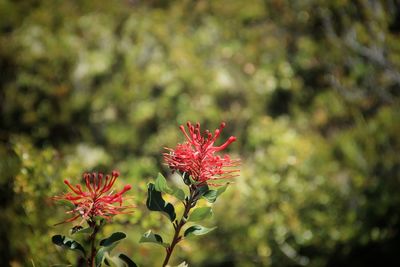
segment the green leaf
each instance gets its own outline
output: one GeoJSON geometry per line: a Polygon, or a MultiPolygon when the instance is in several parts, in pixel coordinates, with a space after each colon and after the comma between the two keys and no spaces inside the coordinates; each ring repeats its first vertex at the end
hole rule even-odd
{"type": "Polygon", "coordinates": [[[103,263],[107,266],[114,267],[137,267],[137,265],[127,256],[123,254],[119,254],[118,256],[111,256],[109,252],[105,252],[104,255],[104,257],[101,263],[100,262],[100,267],[103,263]]]}
{"type": "Polygon", "coordinates": [[[153,243],[166,247],[170,246],[169,245],[168,243],[164,243],[162,238],[160,235],[156,234],[155,234],[150,230],[143,234],[143,235],[139,241],[139,243],[153,243]]]}
{"type": "Polygon", "coordinates": [[[170,194],[177,198],[178,199],[182,201],[184,201],[185,197],[185,194],[183,190],[179,188],[173,187],[172,186],[172,190],[170,194]]]}
{"type": "Polygon", "coordinates": [[[209,192],[209,188],[207,184],[200,186],[196,188],[197,191],[199,195],[199,197],[204,195],[208,190],[209,192]]]}
{"type": "Polygon", "coordinates": [[[200,221],[204,219],[208,218],[212,216],[212,211],[211,207],[201,207],[193,210],[193,211],[190,215],[188,221],[200,221]]]}
{"type": "Polygon", "coordinates": [[[115,257],[111,257],[109,253],[110,252],[105,252],[104,255],[103,259],[100,265],[101,266],[102,266],[104,262],[105,266],[116,267],[124,267],[124,263],[119,260],[119,258],[115,257]]]}
{"type": "Polygon", "coordinates": [[[122,232],[115,232],[109,237],[100,241],[100,246],[106,247],[110,246],[119,241],[125,238],[126,238],[126,234],[122,232]]]}
{"type": "Polygon", "coordinates": [[[213,203],[216,201],[217,197],[217,190],[209,190],[203,195],[203,199],[204,197],[208,202],[213,203]]]}
{"type": "Polygon", "coordinates": [[[186,175],[184,179],[188,179],[189,180],[189,184],[197,185],[201,182],[196,181],[192,178],[193,177],[187,174],[186,175]]]}
{"type": "Polygon", "coordinates": [[[187,237],[191,235],[203,235],[208,233],[217,228],[218,227],[209,228],[199,225],[194,225],[190,227],[184,232],[184,236],[187,237]]]}
{"type": "Polygon", "coordinates": [[[52,242],[56,245],[72,250],[79,252],[84,258],[86,254],[86,253],[82,245],[77,242],[76,241],[65,236],[58,235],[54,235],[52,238],[52,242]]]}
{"type": "Polygon", "coordinates": [[[167,182],[164,176],[160,173],[158,173],[157,178],[155,182],[155,190],[159,191],[160,192],[169,193],[171,190],[168,186],[167,182]]]}
{"type": "Polygon", "coordinates": [[[108,251],[111,248],[109,247],[104,247],[100,248],[97,252],[96,256],[95,257],[95,263],[96,267],[97,267],[101,266],[104,261],[105,255],[108,251]]]}
{"type": "Polygon", "coordinates": [[[103,246],[98,251],[96,255],[95,260],[96,266],[101,266],[104,260],[106,253],[109,253],[112,249],[116,247],[119,242],[120,241],[125,238],[126,238],[126,234],[122,232],[116,232],[107,238],[100,241],[100,246],[103,246]]]}
{"type": "Polygon", "coordinates": [[[183,190],[172,186],[173,187],[169,187],[165,178],[161,173],[158,173],[157,180],[156,178],[155,185],[155,190],[172,195],[178,199],[182,201],[185,199],[185,194],[183,190]]]}
{"type": "Polygon", "coordinates": [[[71,234],[91,234],[93,231],[93,229],[89,227],[85,228],[81,227],[79,227],[76,226],[71,229],[71,234]]]}
{"type": "Polygon", "coordinates": [[[124,262],[127,264],[127,267],[137,267],[137,264],[130,259],[129,257],[124,254],[120,253],[118,257],[124,262]]]}
{"type": "Polygon", "coordinates": [[[182,172],[178,172],[181,176],[183,180],[186,185],[190,185],[192,184],[190,176],[186,173],[185,172],[181,173],[182,172]]]}
{"type": "Polygon", "coordinates": [[[162,212],[169,217],[170,221],[172,222],[175,220],[176,216],[175,210],[172,204],[165,202],[161,195],[161,192],[157,191],[154,184],[150,183],[148,186],[148,197],[146,203],[147,208],[152,211],[158,211],[162,212]]]}
{"type": "Polygon", "coordinates": [[[223,186],[220,187],[216,190],[209,190],[203,194],[203,198],[205,198],[208,202],[213,203],[215,202],[219,195],[220,195],[224,192],[225,192],[229,184],[230,183],[228,183],[223,186]]]}

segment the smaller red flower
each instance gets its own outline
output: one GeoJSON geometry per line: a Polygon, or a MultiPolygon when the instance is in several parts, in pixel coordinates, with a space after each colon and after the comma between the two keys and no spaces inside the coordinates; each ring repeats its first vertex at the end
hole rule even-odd
{"type": "Polygon", "coordinates": [[[241,161],[230,159],[229,155],[220,156],[215,154],[225,149],[237,138],[231,135],[221,146],[214,146],[215,142],[220,135],[222,130],[225,126],[225,123],[221,123],[220,128],[214,131],[214,136],[207,129],[202,136],[199,122],[194,126],[188,121],[187,126],[189,133],[186,132],[185,128],[181,124],[180,129],[188,140],[184,143],[180,144],[179,143],[175,149],[166,148],[170,153],[164,153],[164,160],[172,170],[188,174],[197,182],[218,186],[210,181],[224,179],[228,179],[237,176],[238,169],[231,168],[238,166],[241,161]]]}
{"type": "Polygon", "coordinates": [[[123,206],[122,204],[123,200],[122,195],[127,191],[131,189],[131,185],[125,185],[121,192],[113,193],[112,187],[119,176],[119,172],[113,171],[111,175],[104,176],[102,173],[84,173],[83,177],[85,181],[86,190],[84,191],[79,183],[74,187],[68,180],[64,180],[64,182],[72,191],[61,196],[57,196],[52,199],[57,200],[62,200],[67,201],[73,204],[75,208],[67,212],[69,214],[73,214],[74,216],[61,223],[71,222],[81,217],[82,217],[81,225],[84,221],[94,221],[94,218],[98,216],[110,220],[112,216],[119,214],[124,214],[132,212],[125,209],[135,207],[132,205],[123,206]]]}

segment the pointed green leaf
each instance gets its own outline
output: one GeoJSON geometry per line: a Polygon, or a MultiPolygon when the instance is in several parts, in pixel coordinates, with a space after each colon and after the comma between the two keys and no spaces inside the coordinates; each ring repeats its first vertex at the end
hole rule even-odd
{"type": "Polygon", "coordinates": [[[217,190],[209,190],[203,195],[203,199],[204,197],[208,202],[213,203],[216,201],[217,197],[217,190]]]}
{"type": "Polygon", "coordinates": [[[223,186],[220,187],[216,190],[209,190],[203,194],[203,198],[205,198],[208,202],[213,203],[215,202],[219,195],[220,195],[224,192],[225,192],[229,184],[230,183],[228,183],[223,186]]]}
{"type": "Polygon", "coordinates": [[[190,227],[184,232],[184,236],[187,237],[191,235],[203,235],[208,233],[217,228],[218,227],[209,228],[199,225],[194,225],[190,227]]]}
{"type": "Polygon", "coordinates": [[[127,256],[121,253],[118,257],[124,262],[126,263],[127,267],[137,267],[137,264],[134,262],[127,256]]]}
{"type": "Polygon", "coordinates": [[[172,204],[165,202],[161,195],[161,192],[157,191],[154,184],[150,183],[148,186],[148,197],[146,203],[147,208],[152,211],[159,211],[163,213],[168,216],[171,222],[175,221],[176,215],[175,210],[172,204]]]}
{"type": "Polygon", "coordinates": [[[93,229],[89,227],[85,228],[81,227],[79,227],[76,226],[71,229],[71,234],[91,234],[93,231],[93,229]]]}
{"type": "Polygon", "coordinates": [[[126,234],[122,232],[116,232],[107,238],[100,241],[100,246],[103,246],[98,251],[96,255],[95,260],[96,266],[101,266],[102,263],[104,259],[106,253],[110,252],[112,249],[116,247],[119,242],[120,241],[125,238],[126,238],[126,234]]]}
{"type": "Polygon", "coordinates": [[[209,188],[207,184],[200,186],[196,188],[197,193],[198,191],[199,197],[200,197],[204,195],[208,190],[209,192],[209,188]]]}
{"type": "Polygon", "coordinates": [[[125,238],[126,238],[126,234],[122,232],[116,232],[112,234],[112,235],[107,238],[100,241],[100,246],[102,246],[106,247],[110,246],[119,241],[125,238]]]}
{"type": "Polygon", "coordinates": [[[229,184],[230,183],[226,183],[225,185],[218,188],[217,191],[217,196],[221,195],[224,191],[225,192],[229,184]]]}
{"type": "Polygon", "coordinates": [[[177,198],[178,199],[182,201],[184,201],[185,197],[185,194],[183,190],[179,188],[173,187],[172,186],[172,190],[170,194],[177,198]]]}
{"type": "Polygon", "coordinates": [[[143,235],[139,241],[139,243],[153,243],[166,247],[170,246],[169,245],[168,243],[164,243],[162,238],[160,235],[156,234],[155,234],[150,230],[143,234],[143,235]]]}
{"type": "Polygon", "coordinates": [[[86,253],[82,245],[77,242],[76,241],[65,236],[58,235],[54,235],[52,238],[52,242],[56,245],[61,246],[61,247],[76,251],[78,252],[84,257],[86,253]]]}
{"type": "Polygon", "coordinates": [[[190,215],[188,221],[200,221],[204,219],[208,218],[212,216],[212,211],[211,207],[201,207],[193,210],[193,211],[190,215]]]}
{"type": "Polygon", "coordinates": [[[167,182],[164,176],[160,173],[159,172],[156,180],[155,183],[155,190],[159,191],[160,192],[169,193],[171,190],[168,186],[167,182]]]}
{"type": "Polygon", "coordinates": [[[168,186],[167,182],[164,176],[160,173],[159,173],[155,182],[155,190],[172,195],[178,199],[182,201],[184,200],[185,196],[185,194],[183,190],[175,187],[173,186],[168,186]]]}
{"type": "Polygon", "coordinates": [[[97,253],[95,257],[95,263],[96,267],[100,267],[104,261],[105,255],[105,254],[109,248],[110,247],[101,247],[97,252],[97,253]]]}

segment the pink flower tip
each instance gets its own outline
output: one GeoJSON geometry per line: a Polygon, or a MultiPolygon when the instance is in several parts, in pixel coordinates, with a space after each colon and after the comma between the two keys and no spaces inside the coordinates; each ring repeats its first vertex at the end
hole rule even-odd
{"type": "Polygon", "coordinates": [[[115,177],[119,177],[120,175],[119,171],[114,170],[113,172],[112,170],[112,176],[115,177]]]}
{"type": "Polygon", "coordinates": [[[230,143],[231,143],[237,140],[238,139],[234,136],[230,136],[228,140],[230,143]]]}
{"type": "Polygon", "coordinates": [[[132,188],[131,185],[125,185],[123,191],[127,191],[131,189],[132,188]]]}

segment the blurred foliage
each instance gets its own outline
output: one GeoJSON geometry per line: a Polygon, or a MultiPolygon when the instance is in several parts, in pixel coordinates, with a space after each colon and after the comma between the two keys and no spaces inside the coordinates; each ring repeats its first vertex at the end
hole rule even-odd
{"type": "Polygon", "coordinates": [[[399,99],[400,71],[400,3],[395,0],[383,1],[318,0],[296,1],[283,0],[217,1],[204,0],[192,1],[78,1],[36,0],[18,1],[0,0],[0,130],[1,236],[0,249],[2,266],[48,266],[69,260],[73,264],[73,255],[60,252],[51,244],[50,235],[68,230],[68,225],[53,227],[64,217],[62,207],[55,207],[48,198],[65,190],[62,179],[77,178],[86,170],[111,171],[114,167],[121,171],[123,181],[133,184],[132,194],[138,207],[133,216],[122,216],[104,231],[123,230],[130,237],[121,250],[143,266],[157,266],[164,255],[162,249],[138,242],[141,233],[150,227],[165,235],[169,229],[160,229],[163,217],[148,213],[144,207],[146,185],[158,172],[169,173],[163,164],[161,155],[164,146],[173,146],[182,140],[177,126],[189,120],[200,121],[206,128],[215,129],[221,121],[227,121],[225,136],[236,135],[238,139],[231,151],[242,159],[241,175],[217,203],[212,225],[218,225],[218,229],[207,236],[183,242],[173,260],[177,264],[185,260],[192,266],[383,266],[400,262],[396,253],[400,244],[400,194],[400,112],[399,99]]]}

